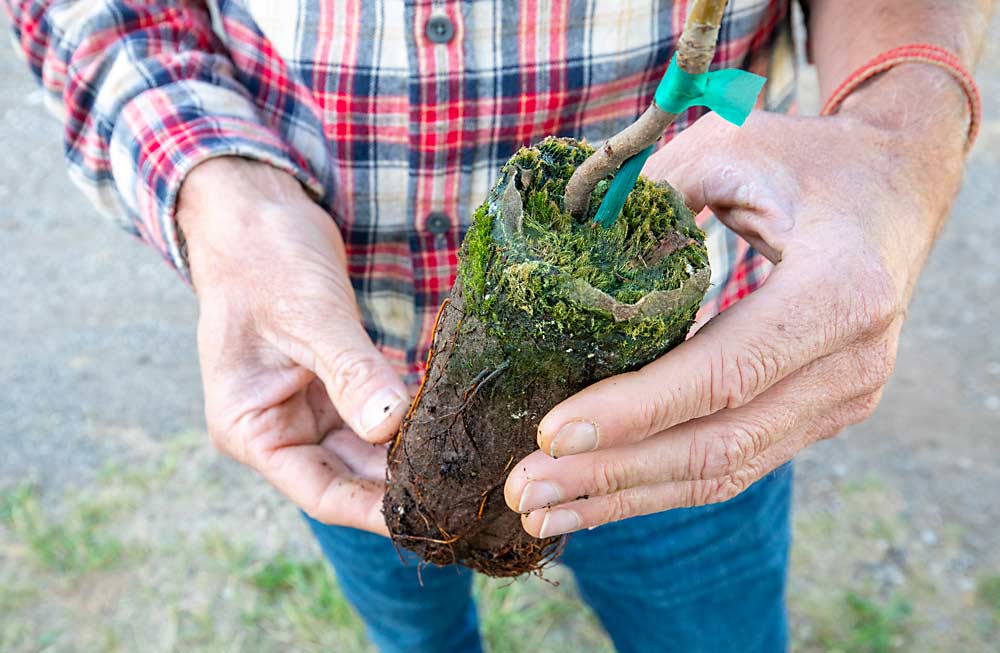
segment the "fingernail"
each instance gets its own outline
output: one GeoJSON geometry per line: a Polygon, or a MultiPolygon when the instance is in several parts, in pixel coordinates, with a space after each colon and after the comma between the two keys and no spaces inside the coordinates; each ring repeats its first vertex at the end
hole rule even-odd
{"type": "Polygon", "coordinates": [[[540,532],[540,538],[546,538],[574,531],[579,529],[581,525],[581,521],[576,512],[566,509],[558,509],[556,510],[550,510],[546,515],[543,521],[540,532]]]}
{"type": "Polygon", "coordinates": [[[405,399],[396,390],[389,388],[382,388],[369,398],[363,406],[360,418],[360,425],[363,431],[362,435],[370,432],[384,422],[400,404],[405,399]]]}
{"type": "Polygon", "coordinates": [[[554,458],[566,455],[577,454],[592,451],[598,447],[598,433],[596,425],[587,421],[574,421],[563,426],[558,432],[549,447],[549,454],[554,458]]]}
{"type": "Polygon", "coordinates": [[[559,487],[550,482],[542,481],[532,481],[527,484],[524,489],[519,503],[518,512],[523,513],[527,513],[537,509],[551,506],[562,502],[562,492],[559,487]]]}

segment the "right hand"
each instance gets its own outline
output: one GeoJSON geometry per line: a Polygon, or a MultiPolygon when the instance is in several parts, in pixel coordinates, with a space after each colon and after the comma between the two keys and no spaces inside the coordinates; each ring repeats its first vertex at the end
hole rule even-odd
{"type": "Polygon", "coordinates": [[[188,174],[179,193],[177,221],[187,240],[189,264],[199,303],[198,343],[209,433],[219,450],[254,469],[317,521],[387,534],[381,506],[384,489],[386,450],[382,445],[394,436],[409,403],[406,386],[371,342],[362,324],[347,272],[344,244],[334,220],[309,197],[294,177],[268,165],[234,157],[223,157],[202,162],[188,174]]]}

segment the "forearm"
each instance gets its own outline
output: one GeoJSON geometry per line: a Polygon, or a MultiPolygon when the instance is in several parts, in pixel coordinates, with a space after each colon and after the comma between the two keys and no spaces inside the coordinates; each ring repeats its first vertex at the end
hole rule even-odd
{"type": "MultiPolygon", "coordinates": [[[[909,266],[913,273],[909,283],[913,282],[939,230],[946,219],[961,182],[971,117],[966,93],[950,72],[930,64],[899,65],[861,85],[845,99],[837,115],[842,119],[864,122],[869,129],[854,131],[867,147],[878,148],[881,156],[898,170],[904,187],[886,187],[886,192],[905,193],[917,203],[905,224],[893,226],[898,244],[899,266],[909,266]]],[[[827,98],[848,75],[882,52],[907,44],[926,43],[943,47],[954,53],[971,70],[983,44],[994,0],[887,0],[879,3],[866,0],[812,0],[810,22],[811,51],[819,73],[822,97],[827,98]]]]}
{"type": "Polygon", "coordinates": [[[916,43],[928,43],[942,47],[956,54],[968,68],[972,69],[981,51],[995,0],[885,0],[878,2],[867,0],[809,0],[810,17],[809,26],[811,54],[817,67],[822,95],[827,98],[844,78],[874,56],[900,45],[916,43]]]}
{"type": "MultiPolygon", "coordinates": [[[[972,69],[983,45],[994,0],[890,0],[879,2],[864,0],[810,0],[810,31],[811,55],[817,67],[822,98],[828,98],[842,81],[876,55],[903,45],[922,43],[940,46],[956,54],[968,69],[972,69]]],[[[971,117],[967,97],[955,79],[946,71],[927,65],[905,65],[893,69],[860,88],[843,103],[841,112],[858,115],[871,123],[903,133],[924,151],[934,150],[934,159],[954,154],[960,159],[971,117]]]]}

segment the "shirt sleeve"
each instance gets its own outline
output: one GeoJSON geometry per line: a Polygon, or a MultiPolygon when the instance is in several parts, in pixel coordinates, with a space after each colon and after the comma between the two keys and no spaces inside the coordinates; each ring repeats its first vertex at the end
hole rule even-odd
{"type": "Polygon", "coordinates": [[[191,0],[3,0],[12,23],[15,41],[46,92],[49,104],[64,121],[65,153],[72,178],[101,212],[154,247],[189,281],[184,249],[174,218],[177,193],[186,173],[205,159],[234,154],[263,161],[295,175],[318,201],[325,191],[302,158],[261,117],[247,89],[237,81],[230,61],[212,29],[212,19],[203,2],[191,0]]]}

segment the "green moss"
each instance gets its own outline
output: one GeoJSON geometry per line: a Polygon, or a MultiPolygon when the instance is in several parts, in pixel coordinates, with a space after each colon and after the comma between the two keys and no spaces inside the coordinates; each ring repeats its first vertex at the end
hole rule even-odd
{"type": "Polygon", "coordinates": [[[640,178],[615,224],[607,230],[593,223],[593,216],[608,188],[607,180],[599,183],[592,196],[588,214],[576,219],[561,209],[565,186],[576,167],[594,150],[573,140],[550,138],[531,148],[523,148],[503,167],[498,181],[486,202],[477,211],[463,245],[459,271],[468,307],[487,323],[500,342],[509,343],[507,357],[515,362],[526,350],[531,352],[526,368],[550,363],[557,369],[570,353],[599,368],[619,371],[643,364],[684,339],[702,297],[697,291],[671,314],[618,320],[608,311],[583,303],[573,291],[575,280],[582,280],[622,304],[634,304],[653,292],[678,290],[690,281],[694,273],[708,266],[703,234],[695,224],[693,215],[668,187],[640,178]],[[524,208],[520,234],[498,226],[505,191],[514,183],[524,208]]]}

